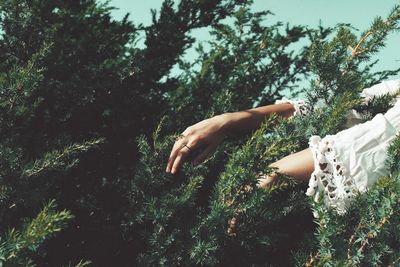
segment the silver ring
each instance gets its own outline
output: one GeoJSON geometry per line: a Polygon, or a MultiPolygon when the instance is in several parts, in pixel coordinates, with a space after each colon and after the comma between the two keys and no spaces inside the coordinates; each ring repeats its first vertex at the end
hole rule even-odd
{"type": "Polygon", "coordinates": [[[182,147],[186,147],[190,150],[188,151],[191,151],[191,149],[188,145],[187,147],[187,144],[183,144],[182,147]]]}

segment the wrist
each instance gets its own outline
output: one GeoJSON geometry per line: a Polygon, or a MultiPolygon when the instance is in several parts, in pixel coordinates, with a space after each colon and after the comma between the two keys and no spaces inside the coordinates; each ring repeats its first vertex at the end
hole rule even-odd
{"type": "Polygon", "coordinates": [[[228,113],[224,113],[219,115],[214,116],[217,117],[220,121],[220,128],[221,130],[224,134],[228,134],[231,130],[232,132],[233,124],[232,117],[232,113],[228,113]]]}
{"type": "Polygon", "coordinates": [[[223,132],[227,134],[238,131],[240,127],[241,122],[245,121],[248,116],[249,118],[249,114],[242,112],[228,112],[220,115],[223,122],[221,128],[223,132]]]}

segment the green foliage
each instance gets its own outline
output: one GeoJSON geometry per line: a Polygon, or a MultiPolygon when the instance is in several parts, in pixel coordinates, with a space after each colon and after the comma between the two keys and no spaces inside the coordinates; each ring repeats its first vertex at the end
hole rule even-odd
{"type": "Polygon", "coordinates": [[[39,246],[45,241],[65,227],[67,222],[73,218],[70,212],[65,210],[61,211],[56,211],[56,205],[53,199],[44,207],[36,217],[30,221],[26,221],[19,232],[14,228],[8,231],[0,245],[0,258],[1,264],[7,263],[7,266],[35,266],[31,260],[30,256],[34,252],[36,252],[39,246]]]}
{"type": "Polygon", "coordinates": [[[262,23],[271,13],[267,11],[251,14],[249,6],[241,6],[232,16],[233,23],[218,23],[210,31],[212,40],[208,42],[209,49],[205,49],[203,45],[199,45],[196,49],[200,56],[192,63],[180,61],[180,66],[184,72],[180,76],[176,90],[171,91],[167,93],[167,100],[170,104],[167,114],[175,119],[175,127],[183,127],[190,123],[194,123],[208,117],[222,113],[247,109],[257,103],[261,105],[270,104],[276,99],[281,97],[285,91],[295,94],[296,84],[308,70],[309,65],[305,64],[307,47],[303,47],[299,52],[295,52],[289,47],[306,36],[306,29],[301,26],[289,26],[283,27],[282,22],[266,26],[262,23]]]}
{"type": "Polygon", "coordinates": [[[273,116],[260,129],[255,132],[245,145],[232,154],[229,161],[215,186],[214,193],[210,203],[210,210],[207,216],[200,221],[194,232],[199,244],[219,244],[218,248],[213,250],[213,255],[203,255],[207,257],[195,259],[199,263],[204,265],[211,261],[224,265],[245,265],[249,263],[260,264],[264,263],[275,264],[289,264],[288,259],[280,258],[295,248],[297,244],[308,232],[311,225],[294,224],[292,220],[296,216],[297,222],[310,220],[309,210],[305,204],[307,202],[303,193],[304,186],[297,183],[290,177],[281,177],[280,182],[268,190],[256,188],[256,177],[259,172],[268,173],[272,170],[265,167],[273,161],[274,157],[286,154],[297,149],[298,145],[294,136],[279,136],[278,132],[273,132],[267,137],[263,136],[271,127],[273,116]]]}
{"type": "Polygon", "coordinates": [[[270,11],[251,13],[249,0],[165,0],[158,11],[153,10],[151,26],[134,25],[126,15],[120,22],[111,18],[109,5],[91,0],[78,1],[0,0],[0,237],[0,259],[5,266],[218,266],[299,266],[304,264],[326,266],[395,264],[399,259],[399,160],[400,140],[396,138],[388,152],[389,175],[381,179],[368,193],[358,196],[347,216],[339,217],[319,203],[310,203],[304,193],[306,185],[282,174],[279,183],[267,190],[256,189],[257,175],[273,171],[268,165],[284,156],[306,148],[309,136],[337,133],[344,124],[346,112],[353,108],[363,111],[367,119],[390,108],[392,98],[382,97],[363,104],[358,93],[365,87],[396,74],[398,69],[372,73],[371,57],[384,46],[387,35],[398,28],[400,9],[396,6],[386,19],[377,18],[369,29],[358,36],[350,25],[312,29],[303,26],[267,23],[270,11]],[[175,176],[164,172],[174,138],[187,126],[214,115],[270,104],[283,96],[295,96],[302,92],[313,109],[309,116],[284,120],[270,115],[259,130],[239,135],[231,134],[208,161],[196,168],[187,161],[175,176]],[[207,45],[197,45],[198,56],[192,63],[184,60],[185,51],[196,43],[191,30],[207,27],[211,35],[207,45]],[[310,87],[299,91],[298,82],[305,78],[310,79],[310,87]],[[310,40],[310,45],[293,50],[300,40],[310,40]],[[321,216],[313,222],[312,210],[321,216]],[[41,211],[37,208],[45,202],[49,203],[41,211]],[[144,47],[137,46],[144,37],[144,47]],[[170,71],[179,68],[179,75],[170,71]],[[58,212],[55,203],[62,209],[58,212]]]}
{"type": "Polygon", "coordinates": [[[319,242],[318,250],[308,262],[318,266],[374,266],[382,264],[388,265],[393,264],[398,262],[398,248],[400,239],[398,235],[399,207],[399,200],[400,188],[399,178],[396,174],[395,176],[382,177],[367,193],[359,195],[349,209],[348,213],[343,217],[326,210],[321,206],[315,207],[314,211],[318,213],[318,233],[317,237],[319,242]]]}
{"type": "MultiPolygon", "coordinates": [[[[345,215],[341,216],[332,211],[325,208],[322,194],[319,203],[312,203],[314,213],[318,215],[316,222],[318,226],[316,235],[318,243],[314,253],[307,262],[307,266],[362,266],[391,265],[398,261],[398,247],[399,241],[396,224],[399,219],[399,183],[396,159],[398,147],[398,138],[393,141],[388,151],[388,165],[390,169],[390,176],[381,178],[366,194],[359,194],[345,215]]],[[[342,42],[334,43],[335,39],[322,47],[330,47],[330,51],[339,49],[344,44],[351,47],[351,54],[343,57],[331,65],[338,64],[337,73],[333,75],[322,70],[314,87],[317,93],[325,95],[324,100],[326,104],[332,103],[331,99],[334,99],[332,108],[328,108],[327,117],[322,123],[324,127],[322,133],[326,134],[336,130],[344,113],[355,105],[362,111],[366,111],[366,118],[370,118],[377,113],[388,109],[394,96],[383,97],[375,99],[363,106],[356,99],[351,89],[364,87],[370,76],[364,70],[359,68],[360,63],[370,59],[371,55],[384,46],[383,42],[389,31],[398,28],[400,10],[397,6],[386,20],[379,18],[375,20],[370,30],[363,34],[357,42],[353,37],[349,43],[342,42]],[[353,84],[351,88],[348,84],[353,84]]],[[[338,35],[344,34],[339,30],[338,35]]]]}
{"type": "Polygon", "coordinates": [[[104,142],[104,139],[96,139],[96,140],[85,142],[81,144],[75,144],[64,148],[63,151],[52,151],[48,153],[44,154],[43,158],[39,160],[35,160],[31,165],[26,166],[26,168],[23,172],[23,175],[30,178],[41,175],[43,174],[41,173],[57,170],[67,171],[77,165],[79,161],[78,155],[81,153],[87,152],[88,150],[101,143],[104,142]]]}

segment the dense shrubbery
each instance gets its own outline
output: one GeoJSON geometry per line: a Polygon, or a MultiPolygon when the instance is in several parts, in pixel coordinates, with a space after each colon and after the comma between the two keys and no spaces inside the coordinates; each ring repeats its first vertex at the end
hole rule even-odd
{"type": "Polygon", "coordinates": [[[283,176],[280,183],[269,190],[255,189],[256,174],[269,171],[268,164],[288,154],[305,148],[310,135],[334,133],[340,129],[346,112],[352,108],[368,109],[370,117],[387,107],[388,99],[377,99],[367,106],[359,106],[358,92],[363,88],[395,74],[398,70],[372,73],[370,59],[384,44],[385,37],[399,26],[400,10],[396,7],[387,19],[376,19],[369,30],[357,37],[350,26],[340,25],[334,28],[309,29],[305,27],[264,23],[270,12],[250,13],[250,1],[240,0],[165,1],[150,26],[134,25],[126,17],[120,21],[112,20],[109,6],[91,1],[49,1],[2,0],[0,7],[1,38],[0,49],[0,266],[86,266],[102,266],[163,265],[168,266],[225,265],[229,266],[264,265],[282,266],[295,265],[372,265],[399,262],[400,218],[399,139],[395,140],[389,152],[390,176],[382,178],[370,192],[358,198],[346,216],[341,217],[308,200],[304,195],[305,185],[283,176]],[[310,104],[321,100],[328,107],[309,116],[286,121],[273,116],[265,121],[261,129],[246,136],[230,135],[208,162],[195,169],[187,163],[177,175],[166,174],[164,170],[175,135],[191,124],[217,114],[251,108],[254,104],[266,105],[289,93],[295,95],[301,91],[296,86],[304,76],[314,77],[304,92],[310,104]],[[182,54],[195,43],[190,30],[208,26],[213,37],[208,49],[198,46],[198,58],[193,62],[186,62],[182,54]],[[302,38],[312,43],[295,52],[290,48],[302,38]],[[178,77],[170,73],[173,66],[179,66],[181,73],[178,77]],[[139,48],[135,43],[145,35],[145,48],[139,48]],[[313,222],[312,211],[321,213],[319,219],[313,222]]]}

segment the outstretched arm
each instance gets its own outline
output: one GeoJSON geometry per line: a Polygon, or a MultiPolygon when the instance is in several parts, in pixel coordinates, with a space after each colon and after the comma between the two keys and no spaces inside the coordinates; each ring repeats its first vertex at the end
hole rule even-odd
{"type": "Polygon", "coordinates": [[[175,173],[188,155],[196,150],[200,150],[201,151],[193,161],[195,165],[199,164],[205,160],[211,153],[213,153],[219,144],[227,134],[235,132],[238,133],[245,133],[260,127],[266,116],[275,113],[284,117],[287,118],[293,115],[295,111],[295,109],[293,105],[289,103],[279,103],[255,108],[243,111],[226,113],[209,118],[199,122],[189,127],[182,133],[183,137],[177,140],[172,148],[166,169],[167,172],[175,173]]]}
{"type": "Polygon", "coordinates": [[[225,113],[227,123],[225,124],[229,131],[234,132],[246,133],[247,132],[258,129],[267,116],[271,114],[276,113],[281,116],[285,118],[289,118],[294,114],[295,110],[294,106],[289,103],[278,103],[280,104],[275,104],[263,106],[242,111],[230,113],[225,113]]]}

